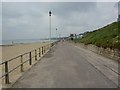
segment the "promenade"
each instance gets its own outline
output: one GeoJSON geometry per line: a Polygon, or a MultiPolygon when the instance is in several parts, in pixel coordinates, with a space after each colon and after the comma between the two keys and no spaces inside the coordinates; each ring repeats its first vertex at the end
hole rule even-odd
{"type": "Polygon", "coordinates": [[[118,68],[117,63],[109,59],[96,54],[90,51],[80,47],[74,45],[68,42],[60,42],[52,48],[40,61],[29,70],[23,74],[23,76],[19,79],[17,81],[13,86],[13,88],[113,88],[117,87],[118,81],[118,76],[116,72],[119,70],[117,70],[118,68]]]}

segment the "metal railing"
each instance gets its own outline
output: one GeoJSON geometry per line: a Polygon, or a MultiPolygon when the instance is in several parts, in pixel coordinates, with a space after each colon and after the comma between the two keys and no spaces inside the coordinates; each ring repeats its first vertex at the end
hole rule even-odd
{"type": "Polygon", "coordinates": [[[8,60],[1,63],[0,62],[0,66],[4,66],[5,69],[4,70],[5,73],[0,77],[1,80],[4,76],[5,78],[5,84],[9,84],[10,83],[9,74],[15,70],[19,68],[20,68],[20,71],[23,72],[24,72],[23,68],[25,63],[29,62],[29,65],[32,65],[32,58],[35,58],[35,62],[36,61],[39,59],[36,57],[40,57],[45,54],[47,50],[49,50],[52,46],[56,44],[58,42],[55,42],[51,43],[51,45],[47,44],[47,45],[41,47],[31,51],[20,55],[8,60]],[[15,67],[11,70],[9,70],[8,64],[10,64],[8,63],[18,58],[20,58],[20,64],[15,67]],[[30,56],[25,60],[23,62],[23,56],[25,56],[26,55],[30,56]],[[34,56],[32,56],[32,53],[34,53],[34,56]]]}

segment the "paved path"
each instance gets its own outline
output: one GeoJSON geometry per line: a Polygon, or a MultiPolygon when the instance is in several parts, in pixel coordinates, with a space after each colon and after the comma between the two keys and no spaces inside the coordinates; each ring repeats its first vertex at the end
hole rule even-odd
{"type": "Polygon", "coordinates": [[[91,60],[90,62],[87,60],[98,59],[107,59],[103,57],[92,52],[86,51],[85,49],[77,47],[67,42],[60,42],[50,51],[34,66],[21,77],[13,86],[15,88],[110,88],[117,87],[115,83],[107,77],[106,77],[104,73],[100,72],[95,66],[91,64],[91,60]]]}

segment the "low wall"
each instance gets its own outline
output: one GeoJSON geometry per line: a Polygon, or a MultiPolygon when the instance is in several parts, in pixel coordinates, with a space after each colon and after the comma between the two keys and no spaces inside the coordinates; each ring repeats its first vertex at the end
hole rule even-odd
{"type": "Polygon", "coordinates": [[[83,43],[77,44],[76,42],[76,44],[81,46],[82,47],[92,51],[103,56],[110,58],[114,60],[120,61],[120,51],[111,49],[109,48],[103,49],[105,48],[95,46],[95,45],[90,44],[88,45],[84,45],[83,43]]]}

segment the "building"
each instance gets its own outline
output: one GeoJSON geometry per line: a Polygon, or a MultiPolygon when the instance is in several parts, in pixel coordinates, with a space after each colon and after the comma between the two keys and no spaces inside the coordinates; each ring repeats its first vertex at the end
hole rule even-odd
{"type": "Polygon", "coordinates": [[[118,15],[118,20],[116,21],[120,22],[120,15],[118,15]]]}

